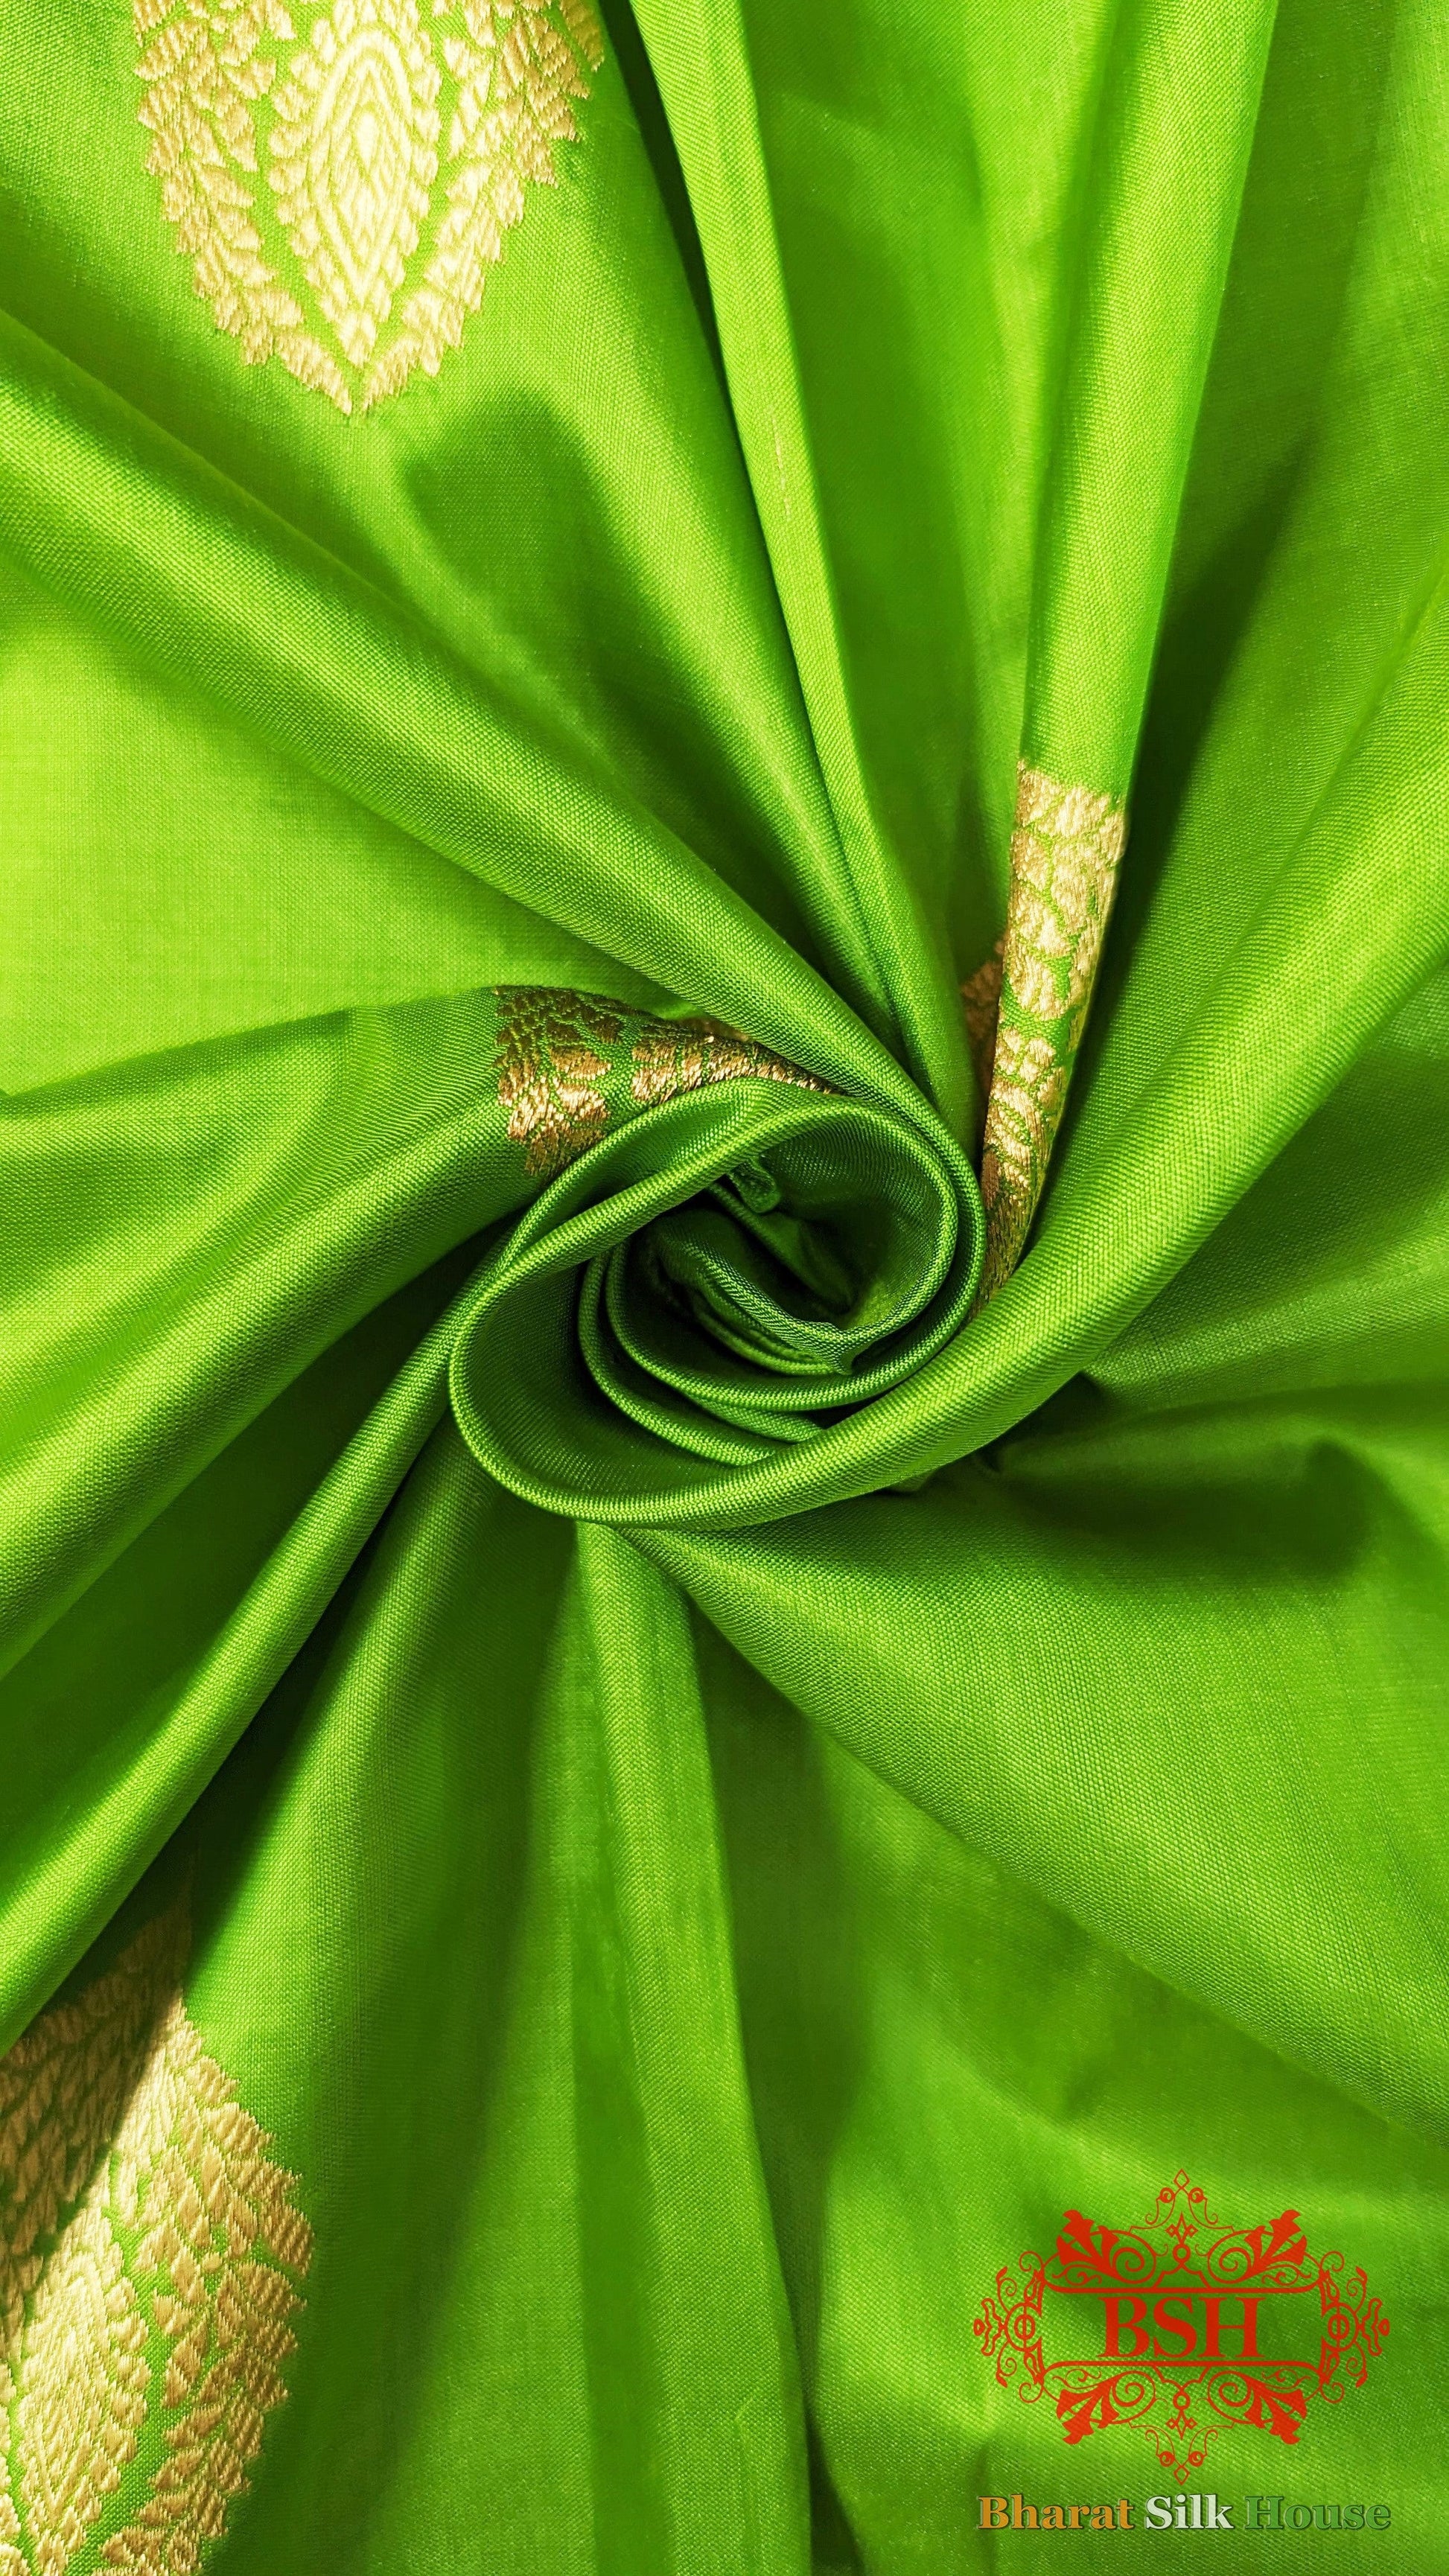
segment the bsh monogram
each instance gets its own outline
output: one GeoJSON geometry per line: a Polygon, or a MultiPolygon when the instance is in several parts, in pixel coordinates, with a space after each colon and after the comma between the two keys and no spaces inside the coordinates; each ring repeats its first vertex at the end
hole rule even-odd
{"type": "Polygon", "coordinates": [[[1187,2360],[1199,2354],[1205,2360],[1259,2360],[1257,2330],[1260,2295],[1209,2293],[1198,2299],[1181,2294],[1163,2294],[1150,2301],[1142,2294],[1109,2295],[1105,2298],[1106,2326],[1104,2359],[1187,2360]],[[1236,2353],[1224,2351],[1223,2337],[1237,2332],[1236,2353]],[[1239,2310],[1236,2328],[1224,2310],[1239,2310]]]}
{"type": "Polygon", "coordinates": [[[1342,2254],[1311,2255],[1296,2210],[1247,2231],[1227,2227],[1209,2210],[1203,2190],[1179,2171],[1142,2223],[1120,2232],[1068,2210],[1052,2261],[1030,2250],[1001,2272],[972,2329],[1003,2387],[1014,2384],[1026,2403],[1051,2395],[1069,2445],[1117,2422],[1139,2427],[1174,2483],[1184,2488],[1205,2459],[1208,2442],[1227,2426],[1247,2424],[1295,2443],[1313,2390],[1337,2403],[1350,2379],[1360,2387],[1390,2328],[1360,2268],[1347,2277],[1342,2254]],[[1102,2304],[1103,2344],[1095,2357],[1048,2360],[1043,2343],[1043,2309],[1046,2294],[1102,2304]],[[1265,2302],[1302,2299],[1317,2324],[1317,2352],[1281,2358],[1259,2346],[1265,2302]]]}

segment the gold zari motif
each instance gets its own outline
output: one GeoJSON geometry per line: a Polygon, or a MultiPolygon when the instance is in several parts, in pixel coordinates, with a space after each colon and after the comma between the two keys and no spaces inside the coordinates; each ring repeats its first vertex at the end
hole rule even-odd
{"type": "Polygon", "coordinates": [[[415,368],[434,375],[478,306],[507,229],[522,219],[528,182],[555,182],[554,145],[578,135],[571,103],[588,96],[585,74],[603,61],[602,37],[589,0],[353,0],[303,10],[285,0],[133,0],[150,161],[180,248],[194,259],[197,289],[250,363],[276,356],[298,380],[326,394],[342,411],[365,410],[401,388],[415,368]]]}
{"type": "Polygon", "coordinates": [[[504,987],[497,992],[499,1015],[495,1065],[500,1103],[508,1110],[508,1136],[525,1147],[525,1169],[534,1177],[551,1178],[602,1136],[609,1112],[598,1081],[609,1067],[597,1047],[618,1042],[620,1011],[599,998],[562,988],[504,987]]]}
{"type": "Polygon", "coordinates": [[[996,943],[992,953],[961,988],[966,1015],[968,1039],[982,1097],[989,1094],[1000,1004],[1004,935],[996,943]]]}
{"type": "Polygon", "coordinates": [[[1065,786],[1023,763],[1019,768],[1006,932],[998,951],[963,988],[969,1033],[987,1097],[981,1180],[987,1216],[987,1248],[978,1304],[984,1303],[1011,1273],[1023,1249],[1036,1208],[1084,1028],[1127,830],[1123,802],[1080,786],[1065,786]]]}
{"type": "Polygon", "coordinates": [[[179,1987],[182,1929],[174,1913],[153,1924],[77,1999],[46,2011],[0,2063],[0,2576],[62,2576],[78,2559],[141,2576],[194,2576],[261,2444],[266,2414],[286,2395],[280,2366],[296,2346],[289,2324],[313,2250],[310,2225],[293,2205],[294,2178],[269,2160],[269,2142],[188,2020],[179,1987]],[[149,2418],[160,2430],[160,2459],[149,2471],[137,2456],[149,2418]]]}
{"type": "Polygon", "coordinates": [[[708,1085],[740,1078],[773,1080],[816,1092],[828,1092],[829,1086],[736,1031],[706,1020],[672,1022],[634,1014],[604,998],[563,988],[504,987],[497,990],[498,1026],[495,1062],[499,1102],[508,1112],[508,1136],[524,1147],[527,1173],[550,1179],[602,1137],[611,1114],[603,1083],[611,1074],[628,1072],[630,1099],[641,1108],[655,1106],[708,1085]]]}
{"type": "Polygon", "coordinates": [[[703,1020],[678,1023],[649,1020],[632,1048],[631,1096],[640,1105],[653,1106],[708,1085],[743,1078],[771,1080],[822,1094],[830,1087],[767,1048],[718,1023],[703,1020]]]}

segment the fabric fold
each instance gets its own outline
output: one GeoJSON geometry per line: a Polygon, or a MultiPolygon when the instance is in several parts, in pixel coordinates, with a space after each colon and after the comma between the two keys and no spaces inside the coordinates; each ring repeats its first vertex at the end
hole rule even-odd
{"type": "MultiPolygon", "coordinates": [[[[779,0],[42,0],[5,20],[0,183],[11,209],[0,342],[0,739],[10,968],[0,998],[0,2575],[6,2576],[962,2576],[1011,2556],[1016,2495],[1094,2571],[1133,2544],[1056,2496],[1358,2496],[1376,2566],[1421,2576],[1444,2524],[1446,1881],[1439,1824],[1449,1648],[1446,759],[1444,19],[1427,1],[779,0]],[[1322,2249],[1323,2354],[1240,2380],[1141,2348],[1012,2376],[1027,2247],[1122,2244],[1166,2206],[1322,2249]]],[[[1273,2539],[1283,2576],[1315,2576],[1321,2524],[1273,2539]]]]}

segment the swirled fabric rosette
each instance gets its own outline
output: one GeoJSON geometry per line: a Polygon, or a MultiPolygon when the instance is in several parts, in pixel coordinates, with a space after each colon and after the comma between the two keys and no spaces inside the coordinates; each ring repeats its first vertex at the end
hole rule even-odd
{"type": "Polygon", "coordinates": [[[761,1508],[745,1475],[906,1380],[956,1335],[968,1311],[985,1249],[980,1195],[968,1162],[936,1122],[835,1094],[827,1084],[728,1030],[638,1018],[587,995],[529,991],[498,995],[500,1098],[528,1165],[557,1175],[489,1261],[459,1314],[449,1373],[454,1411],[480,1464],[536,1504],[607,1521],[752,1516],[761,1508]]]}
{"type": "Polygon", "coordinates": [[[1422,0],[150,0],[13,0],[0,32],[0,2576],[969,2576],[1062,2531],[1072,2564],[1109,2576],[1141,2531],[1266,2496],[1281,2576],[1342,2562],[1427,2576],[1446,2527],[1448,1994],[1442,1782],[1449,1668],[1449,673],[1445,11],[1422,0]]]}

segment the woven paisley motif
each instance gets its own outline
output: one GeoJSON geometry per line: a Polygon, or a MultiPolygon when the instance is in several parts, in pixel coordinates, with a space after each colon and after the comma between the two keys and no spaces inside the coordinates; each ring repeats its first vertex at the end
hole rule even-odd
{"type": "Polygon", "coordinates": [[[1085,1025],[1126,836],[1127,814],[1122,800],[1078,784],[1064,784],[1023,762],[1019,766],[1006,930],[993,953],[962,988],[970,1045],[987,1102],[981,1174],[988,1246],[977,1303],[984,1304],[1011,1275],[1031,1228],[1085,1025]]]}
{"type": "Polygon", "coordinates": [[[0,2576],[59,2576],[109,2568],[144,2576],[194,2576],[261,2446],[266,2414],[286,2395],[280,2367],[296,2345],[289,2324],[312,2253],[311,2227],[294,2205],[295,2180],[268,2157],[269,2142],[187,2017],[178,1982],[185,1927],[175,1912],[152,1924],[82,1996],[47,2010],[0,2063],[0,2576]]]}
{"type": "Polygon", "coordinates": [[[589,0],[339,0],[305,10],[285,0],[133,0],[145,125],[164,211],[219,327],[236,337],[249,363],[273,358],[348,414],[398,391],[417,368],[434,376],[476,309],[508,228],[523,217],[528,182],[555,183],[554,145],[577,137],[574,112],[604,51],[589,0]]]}
{"type": "Polygon", "coordinates": [[[508,1136],[523,1147],[528,1174],[550,1179],[603,1137],[612,1114],[607,1084],[628,1075],[629,1098],[636,1107],[660,1106],[686,1092],[740,1078],[770,1080],[821,1093],[829,1087],[740,1032],[706,1020],[667,1021],[632,1013],[606,998],[566,988],[495,987],[498,1010],[497,1074],[499,1103],[508,1111],[508,1136]]]}

